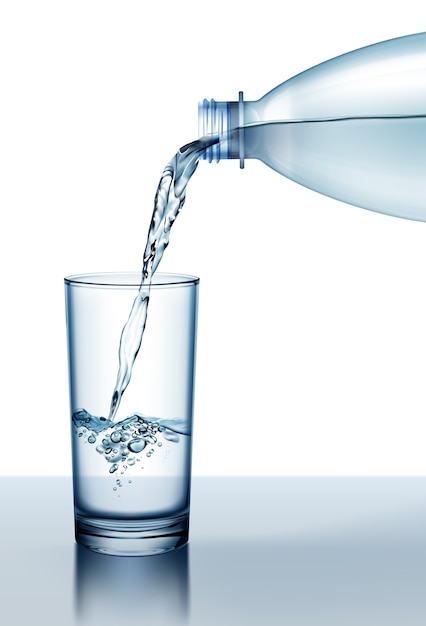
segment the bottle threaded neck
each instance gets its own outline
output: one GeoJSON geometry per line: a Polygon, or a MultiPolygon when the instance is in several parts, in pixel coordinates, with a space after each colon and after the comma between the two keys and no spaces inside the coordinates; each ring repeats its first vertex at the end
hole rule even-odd
{"type": "Polygon", "coordinates": [[[243,93],[239,92],[239,102],[216,102],[214,99],[210,100],[204,99],[198,106],[198,115],[199,137],[203,137],[212,135],[219,137],[219,142],[212,145],[205,151],[203,158],[210,162],[214,161],[218,162],[223,159],[240,159],[240,167],[244,168],[244,108],[243,93]]]}

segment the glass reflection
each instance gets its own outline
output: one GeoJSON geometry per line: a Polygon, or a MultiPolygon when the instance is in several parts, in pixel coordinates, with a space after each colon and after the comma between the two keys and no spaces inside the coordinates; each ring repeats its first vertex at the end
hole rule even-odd
{"type": "Polygon", "coordinates": [[[129,618],[136,617],[152,620],[151,623],[182,624],[187,621],[189,614],[189,546],[164,554],[147,557],[121,557],[98,554],[76,544],[74,556],[74,613],[78,622],[107,619],[110,624],[113,617],[129,618]]]}

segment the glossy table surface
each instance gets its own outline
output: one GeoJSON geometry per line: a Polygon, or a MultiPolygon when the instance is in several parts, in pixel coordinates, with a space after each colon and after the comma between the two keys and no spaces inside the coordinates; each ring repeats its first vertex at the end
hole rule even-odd
{"type": "Polygon", "coordinates": [[[69,624],[186,624],[200,626],[238,624],[268,624],[288,626],[416,626],[426,624],[426,478],[193,478],[190,542],[184,549],[160,556],[139,558],[110,557],[94,554],[74,544],[71,479],[67,478],[2,478],[0,482],[0,623],[9,625],[37,624],[65,626],[69,624]]]}

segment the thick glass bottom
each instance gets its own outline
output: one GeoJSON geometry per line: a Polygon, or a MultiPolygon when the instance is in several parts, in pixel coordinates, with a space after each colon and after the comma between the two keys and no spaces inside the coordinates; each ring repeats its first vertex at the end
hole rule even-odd
{"type": "Polygon", "coordinates": [[[189,517],[187,513],[179,516],[157,519],[131,521],[127,520],[115,520],[88,518],[77,515],[75,519],[75,535],[77,543],[95,552],[115,556],[150,556],[167,552],[181,547],[188,542],[189,517]]]}

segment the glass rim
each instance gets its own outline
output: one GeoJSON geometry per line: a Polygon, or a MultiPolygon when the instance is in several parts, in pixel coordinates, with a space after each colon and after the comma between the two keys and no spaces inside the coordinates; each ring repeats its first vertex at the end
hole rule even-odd
{"type": "MultiPolygon", "coordinates": [[[[97,272],[71,275],[64,277],[65,285],[85,287],[112,288],[139,288],[141,284],[141,271],[118,271],[116,272],[97,272]]],[[[199,284],[199,278],[193,275],[177,273],[159,272],[155,272],[152,278],[151,288],[160,288],[175,287],[195,285],[199,284]]]]}

